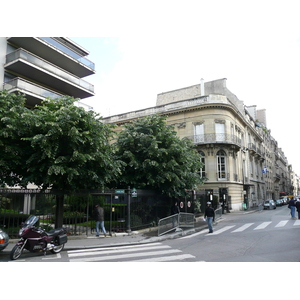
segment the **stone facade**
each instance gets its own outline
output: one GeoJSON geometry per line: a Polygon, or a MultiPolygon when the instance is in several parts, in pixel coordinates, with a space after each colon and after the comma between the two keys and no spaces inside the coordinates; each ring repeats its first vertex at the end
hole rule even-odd
{"type": "Polygon", "coordinates": [[[243,102],[226,88],[226,79],[220,79],[169,92],[158,94],[157,102],[155,107],[104,118],[103,122],[117,124],[116,132],[122,130],[122,124],[147,115],[158,114],[167,116],[167,123],[173,126],[179,137],[191,139],[202,157],[205,167],[199,171],[200,175],[207,178],[204,185],[197,187],[196,192],[204,194],[211,190],[221,204],[224,199],[232,210],[242,210],[245,202],[247,207],[259,206],[265,199],[278,199],[280,195],[293,193],[292,184],[290,178],[290,168],[281,149],[278,149],[277,143],[263,123],[253,117],[257,115],[255,106],[251,106],[248,111],[243,102]]]}

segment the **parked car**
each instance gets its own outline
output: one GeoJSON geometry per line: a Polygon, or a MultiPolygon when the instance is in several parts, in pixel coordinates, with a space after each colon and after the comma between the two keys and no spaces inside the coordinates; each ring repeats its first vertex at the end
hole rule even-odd
{"type": "Polygon", "coordinates": [[[9,237],[7,233],[5,232],[0,228],[0,251],[1,251],[6,248],[9,242],[9,237]]]}
{"type": "Polygon", "coordinates": [[[275,199],[276,206],[283,206],[284,204],[282,199],[277,199],[276,201],[275,199]]]}
{"type": "Polygon", "coordinates": [[[274,200],[266,200],[263,205],[264,209],[269,209],[273,208],[271,209],[276,209],[276,204],[274,200]]]}

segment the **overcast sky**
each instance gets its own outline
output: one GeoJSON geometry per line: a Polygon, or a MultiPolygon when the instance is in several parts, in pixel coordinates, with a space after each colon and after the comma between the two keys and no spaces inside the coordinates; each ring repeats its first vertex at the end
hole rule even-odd
{"type": "MultiPolygon", "coordinates": [[[[88,58],[96,64],[96,74],[85,79],[94,84],[96,96],[83,101],[91,106],[104,117],[129,111],[155,106],[157,94],[199,83],[201,78],[208,81],[227,77],[227,88],[247,105],[257,105],[257,109],[267,109],[267,126],[298,174],[300,174],[299,144],[299,99],[300,45],[299,18],[297,14],[299,4],[295,1],[184,1],[182,5],[177,2],[161,1],[159,5],[137,6],[132,11],[128,9],[126,14],[121,14],[127,7],[121,6],[116,12],[113,23],[102,11],[103,18],[99,24],[99,33],[105,36],[112,35],[117,37],[96,37],[98,29],[92,30],[94,36],[84,37],[70,37],[91,52],[88,58]],[[107,21],[108,26],[104,26],[107,21]]],[[[113,10],[112,6],[106,11],[113,10]]]]}

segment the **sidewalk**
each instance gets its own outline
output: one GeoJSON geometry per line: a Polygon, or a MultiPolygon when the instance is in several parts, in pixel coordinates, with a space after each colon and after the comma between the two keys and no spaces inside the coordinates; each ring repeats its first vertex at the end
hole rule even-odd
{"type": "MultiPolygon", "coordinates": [[[[150,243],[164,241],[162,240],[172,239],[192,234],[207,228],[207,224],[203,221],[202,216],[196,219],[195,228],[180,230],[160,236],[157,235],[157,227],[155,227],[139,231],[133,231],[130,233],[114,233],[110,237],[108,233],[106,237],[101,234],[99,238],[94,235],[85,236],[87,235],[69,236],[68,241],[65,245],[64,250],[86,249],[90,248],[103,247],[109,247],[125,245],[130,245],[150,243]]],[[[245,211],[240,211],[223,214],[221,218],[214,223],[219,223],[219,222],[239,214],[246,214],[255,212],[259,211],[256,209],[252,209],[245,211]]],[[[10,251],[13,247],[17,240],[10,240],[10,243],[4,251],[10,251]]]]}

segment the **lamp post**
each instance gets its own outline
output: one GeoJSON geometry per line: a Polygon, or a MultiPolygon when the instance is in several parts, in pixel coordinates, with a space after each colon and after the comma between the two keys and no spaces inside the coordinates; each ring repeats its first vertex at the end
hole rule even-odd
{"type": "Polygon", "coordinates": [[[127,195],[128,204],[127,205],[127,228],[126,232],[129,233],[131,233],[130,216],[130,203],[131,191],[130,186],[128,186],[127,195]]]}

